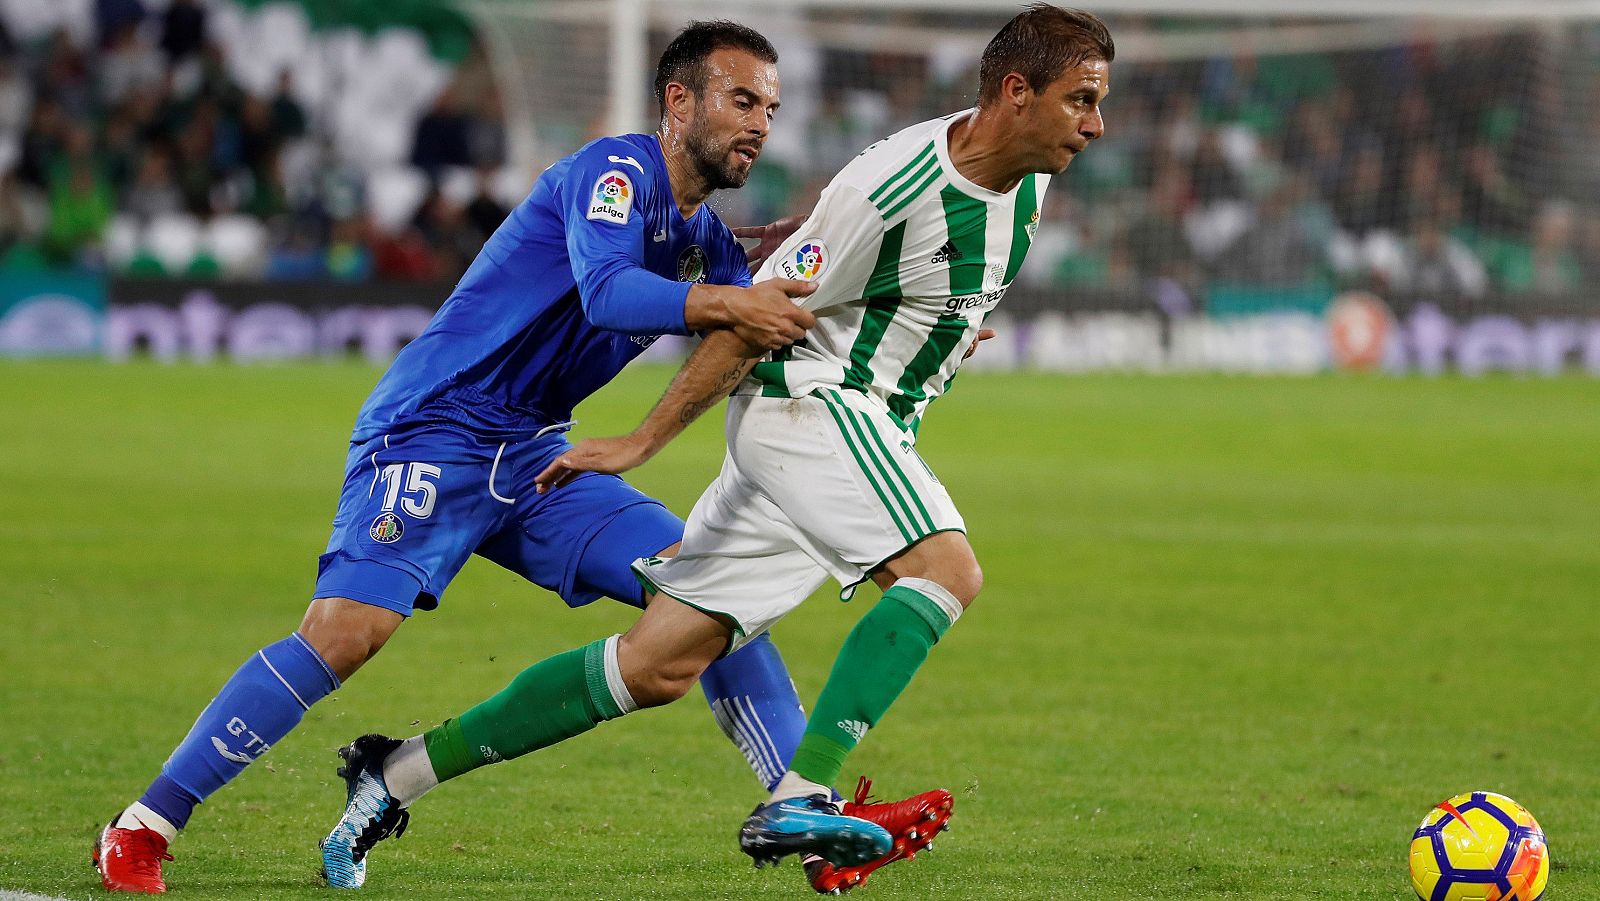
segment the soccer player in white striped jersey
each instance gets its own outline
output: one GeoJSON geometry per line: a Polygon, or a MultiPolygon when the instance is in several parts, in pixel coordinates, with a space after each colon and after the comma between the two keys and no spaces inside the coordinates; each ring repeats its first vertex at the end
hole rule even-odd
{"type": "Polygon", "coordinates": [[[800,300],[818,323],[794,346],[766,357],[729,332],[708,335],[641,426],[628,436],[587,440],[557,459],[536,480],[541,491],[554,490],[579,471],[622,472],[643,462],[732,390],[727,417],[728,454],[720,475],[695,506],[676,557],[636,561],[635,570],[651,596],[646,611],[626,634],[610,641],[583,698],[541,697],[529,702],[567,710],[587,704],[601,720],[682,697],[708,663],[764,633],[831,576],[843,586],[842,598],[870,579],[885,591],[846,639],[783,780],[741,828],[740,845],[759,865],[791,853],[817,854],[835,868],[869,870],[914,847],[874,822],[843,815],[832,793],[846,756],[882,718],[938,640],[977,596],[982,573],[952,498],[915,451],[916,433],[929,403],[946,389],[1026,257],[1046,188],[1104,129],[1101,110],[1115,47],[1102,21],[1085,12],[1034,3],[1004,26],[982,54],[978,107],[909,128],[868,148],[831,182],[810,218],[769,257],[759,278],[780,276],[814,282],[817,290],[800,300]]]}

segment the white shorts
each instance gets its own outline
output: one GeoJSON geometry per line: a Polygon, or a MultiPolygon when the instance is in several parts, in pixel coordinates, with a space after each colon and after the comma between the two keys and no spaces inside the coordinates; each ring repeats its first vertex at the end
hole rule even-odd
{"type": "Polygon", "coordinates": [[[842,585],[844,600],[883,563],[932,533],[966,528],[946,490],[914,450],[914,435],[901,429],[878,402],[857,391],[823,389],[815,395],[796,399],[740,395],[730,398],[726,424],[728,453],[721,472],[696,504],[687,520],[681,550],[670,559],[645,558],[633,565],[646,587],[736,623],[732,650],[757,637],[810,596],[830,575],[842,585]]]}

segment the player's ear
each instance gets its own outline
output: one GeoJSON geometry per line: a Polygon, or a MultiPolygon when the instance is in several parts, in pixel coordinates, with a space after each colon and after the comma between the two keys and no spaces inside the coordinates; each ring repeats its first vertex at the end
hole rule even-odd
{"type": "Polygon", "coordinates": [[[664,105],[666,117],[670,120],[685,122],[692,120],[697,100],[693,91],[681,83],[674,81],[669,81],[664,88],[664,105]]]}
{"type": "Polygon", "coordinates": [[[1019,110],[1024,109],[1032,102],[1034,92],[1026,77],[1017,72],[1011,72],[1006,75],[1002,81],[1000,95],[1002,102],[1019,110]]]}

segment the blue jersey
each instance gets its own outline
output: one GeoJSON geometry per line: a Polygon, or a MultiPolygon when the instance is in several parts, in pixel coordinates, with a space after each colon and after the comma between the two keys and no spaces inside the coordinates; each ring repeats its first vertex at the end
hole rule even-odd
{"type": "Polygon", "coordinates": [[[574,406],[610,380],[660,334],[687,334],[683,307],[691,283],[751,284],[742,246],[707,204],[685,220],[676,206],[656,136],[636,134],[598,139],[550,167],[489,240],[424,332],[401,351],[359,412],[352,440],[359,443],[414,422],[449,421],[490,437],[519,437],[570,419],[574,406]]]}

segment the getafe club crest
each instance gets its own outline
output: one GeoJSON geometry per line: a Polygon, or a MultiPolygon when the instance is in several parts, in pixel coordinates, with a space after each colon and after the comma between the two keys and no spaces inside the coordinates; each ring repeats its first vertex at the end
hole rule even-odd
{"type": "Polygon", "coordinates": [[[797,250],[781,262],[780,269],[786,277],[806,281],[813,281],[821,275],[827,265],[829,256],[824,244],[819,239],[811,239],[802,243],[797,250]]]}
{"type": "Polygon", "coordinates": [[[629,220],[634,190],[628,175],[620,170],[612,170],[600,175],[593,188],[586,219],[624,224],[629,220]]]}
{"type": "Polygon", "coordinates": [[[373,521],[369,531],[371,538],[375,541],[386,544],[395,542],[402,536],[404,529],[403,522],[394,512],[384,512],[373,521]]]}
{"type": "Polygon", "coordinates": [[[679,281],[693,283],[704,283],[707,276],[707,262],[705,253],[699,245],[691,245],[683,251],[679,258],[677,268],[677,276],[679,281]]]}

